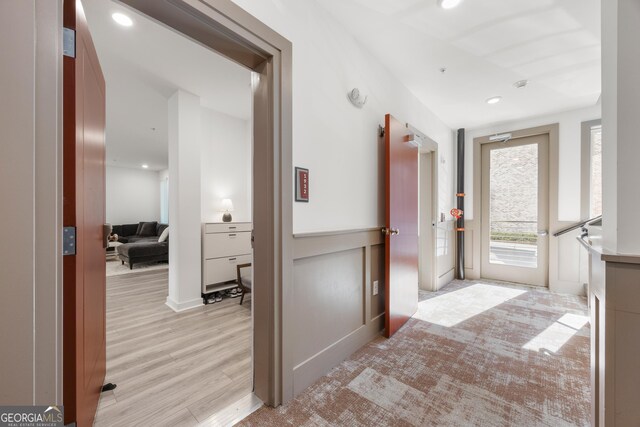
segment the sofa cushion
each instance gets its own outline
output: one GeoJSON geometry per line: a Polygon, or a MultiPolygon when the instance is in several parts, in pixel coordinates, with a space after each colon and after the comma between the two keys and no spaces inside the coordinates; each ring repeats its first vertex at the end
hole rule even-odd
{"type": "Polygon", "coordinates": [[[117,247],[118,254],[129,258],[144,257],[163,255],[168,254],[168,243],[160,243],[156,242],[144,242],[123,244],[117,247]]]}
{"type": "Polygon", "coordinates": [[[157,225],[156,234],[158,237],[162,235],[163,231],[169,226],[168,224],[158,223],[157,225]]]}
{"type": "Polygon", "coordinates": [[[143,243],[148,242],[146,243],[157,242],[158,238],[154,236],[145,237],[139,236],[130,236],[125,239],[127,239],[127,243],[143,243]]]}
{"type": "Polygon", "coordinates": [[[170,228],[166,227],[159,237],[158,240],[158,242],[166,242],[169,236],[169,229],[170,228]]]}
{"type": "Polygon", "coordinates": [[[156,231],[157,233],[157,221],[153,221],[155,222],[140,222],[136,233],[137,236],[147,237],[152,236],[157,236],[156,231]]]}
{"type": "Polygon", "coordinates": [[[122,225],[114,225],[112,229],[112,233],[116,234],[120,237],[132,236],[136,234],[139,224],[124,224],[122,225]]]}

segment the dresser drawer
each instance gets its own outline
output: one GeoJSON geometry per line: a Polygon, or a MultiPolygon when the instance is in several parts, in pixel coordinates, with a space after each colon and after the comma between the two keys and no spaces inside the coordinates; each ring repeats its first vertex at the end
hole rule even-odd
{"type": "Polygon", "coordinates": [[[237,278],[237,265],[252,262],[252,255],[242,255],[242,256],[222,258],[213,259],[209,259],[204,262],[203,276],[204,286],[209,285],[238,279],[237,278]]]}
{"type": "Polygon", "coordinates": [[[232,233],[222,233],[204,234],[204,242],[203,255],[205,259],[225,257],[248,254],[252,253],[251,244],[251,232],[236,232],[232,233]]]}
{"type": "Polygon", "coordinates": [[[252,231],[252,223],[205,223],[205,233],[220,233],[239,232],[252,231]]]}

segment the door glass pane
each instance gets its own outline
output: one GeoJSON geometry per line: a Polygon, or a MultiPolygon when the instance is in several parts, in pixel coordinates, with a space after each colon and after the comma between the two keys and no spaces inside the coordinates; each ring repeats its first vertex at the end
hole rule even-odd
{"type": "Polygon", "coordinates": [[[490,219],[490,263],[522,267],[537,268],[538,262],[537,230],[538,226],[538,144],[534,144],[490,150],[490,207],[489,211],[490,219]]]}

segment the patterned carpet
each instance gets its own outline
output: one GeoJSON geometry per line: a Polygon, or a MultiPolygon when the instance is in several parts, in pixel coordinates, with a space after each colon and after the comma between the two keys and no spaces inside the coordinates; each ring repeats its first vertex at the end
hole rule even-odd
{"type": "Polygon", "coordinates": [[[545,290],[481,281],[454,281],[438,293],[422,293],[418,314],[390,339],[378,338],[357,352],[288,404],[275,409],[264,407],[241,422],[243,426],[568,426],[589,426],[590,399],[589,394],[589,331],[586,298],[553,294],[545,290]]]}

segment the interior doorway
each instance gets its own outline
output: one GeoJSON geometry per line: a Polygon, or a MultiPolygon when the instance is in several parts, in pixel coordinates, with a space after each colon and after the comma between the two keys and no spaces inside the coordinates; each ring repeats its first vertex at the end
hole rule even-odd
{"type": "Polygon", "coordinates": [[[229,0],[221,0],[199,3],[183,1],[161,2],[150,0],[123,0],[122,3],[253,72],[254,80],[252,104],[253,108],[253,230],[252,234],[253,252],[253,276],[260,285],[253,288],[253,378],[255,395],[268,405],[278,405],[283,399],[281,348],[286,346],[282,337],[279,319],[287,317],[285,307],[279,303],[280,292],[289,286],[291,274],[292,221],[291,214],[293,201],[290,189],[292,185],[291,146],[291,43],[229,0]]]}
{"type": "Polygon", "coordinates": [[[419,156],[419,173],[420,177],[419,192],[419,289],[425,291],[437,291],[437,250],[436,229],[438,222],[438,161],[437,143],[425,137],[419,156]]]}
{"type": "Polygon", "coordinates": [[[548,280],[549,239],[548,235],[549,219],[549,134],[541,134],[509,140],[483,144],[481,150],[482,201],[481,260],[483,278],[527,284],[537,286],[547,286],[548,280]]]}

